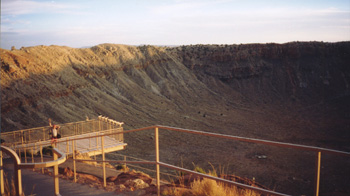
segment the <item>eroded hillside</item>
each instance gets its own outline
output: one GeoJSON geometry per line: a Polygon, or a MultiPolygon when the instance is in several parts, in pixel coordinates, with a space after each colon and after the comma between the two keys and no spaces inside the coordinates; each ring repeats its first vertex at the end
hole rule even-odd
{"type": "MultiPolygon", "coordinates": [[[[259,128],[266,124],[265,119],[258,123],[250,122],[249,126],[241,121],[251,121],[249,111],[259,115],[274,114],[276,109],[283,114],[293,112],[310,107],[322,110],[335,102],[346,100],[349,94],[349,57],[349,43],[311,43],[232,45],[206,45],[184,46],[171,48],[150,46],[130,46],[105,44],[86,49],[78,49],[56,46],[42,46],[23,48],[13,51],[1,50],[1,107],[2,117],[1,126],[3,131],[7,131],[45,125],[49,116],[59,123],[80,120],[102,114],[125,122],[128,128],[132,128],[160,123],[169,125],[194,128],[239,128],[251,132],[256,124],[262,123],[259,128]]],[[[343,115],[343,111],[334,108],[336,114],[343,115]]],[[[279,123],[272,123],[272,127],[279,123]]]]}
{"type": "MultiPolygon", "coordinates": [[[[349,122],[350,42],[326,43],[311,42],[307,43],[233,45],[200,45],[175,47],[135,46],[104,44],[84,49],[79,49],[57,46],[44,46],[28,47],[10,51],[1,49],[1,132],[47,125],[47,119],[51,118],[57,123],[69,122],[83,120],[87,117],[93,118],[100,114],[125,122],[126,129],[158,124],[251,137],[335,148],[349,151],[349,122]]],[[[183,160],[188,164],[205,156],[214,159],[213,163],[227,163],[233,161],[229,157],[233,147],[238,152],[247,146],[238,145],[234,146],[225,142],[220,148],[228,153],[217,154],[204,148],[195,153],[179,148],[178,142],[185,139],[181,136],[174,136],[164,141],[169,145],[163,155],[172,154],[167,156],[170,162],[175,162],[191,154],[191,160],[183,160]]],[[[240,161],[235,160],[235,168],[242,175],[260,177],[267,185],[276,186],[277,175],[271,179],[264,175],[265,170],[253,173],[239,165],[259,153],[266,154],[268,150],[252,149],[245,153],[237,153],[241,157],[240,161]]],[[[127,138],[130,149],[146,157],[153,151],[152,147],[138,146],[150,137],[141,134],[127,138]]],[[[203,140],[196,138],[187,138],[193,146],[202,145],[203,140]]],[[[261,167],[257,161],[252,167],[261,167]]],[[[294,170],[300,169],[295,165],[294,170]]]]}

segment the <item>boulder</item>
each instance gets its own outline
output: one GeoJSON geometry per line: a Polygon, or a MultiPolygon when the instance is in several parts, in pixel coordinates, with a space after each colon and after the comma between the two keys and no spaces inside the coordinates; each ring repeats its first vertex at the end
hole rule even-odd
{"type": "Polygon", "coordinates": [[[129,179],[131,180],[127,180],[124,185],[133,189],[134,190],[148,188],[149,186],[149,184],[148,184],[141,179],[129,179]]]}
{"type": "Polygon", "coordinates": [[[126,182],[127,181],[131,179],[132,180],[136,179],[140,179],[144,181],[145,183],[150,184],[152,183],[152,178],[148,175],[144,173],[140,172],[130,171],[132,172],[124,172],[118,175],[117,179],[114,180],[114,183],[117,184],[125,184],[126,182]]]}

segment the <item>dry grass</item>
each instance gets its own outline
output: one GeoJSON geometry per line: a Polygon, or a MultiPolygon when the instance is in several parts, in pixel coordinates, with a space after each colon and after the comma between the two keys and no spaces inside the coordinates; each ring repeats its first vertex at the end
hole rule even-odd
{"type": "MultiPolygon", "coordinates": [[[[210,179],[206,178],[202,179],[198,179],[194,181],[191,185],[191,190],[193,194],[193,195],[200,196],[238,196],[236,195],[243,196],[260,196],[261,194],[255,191],[246,189],[239,188],[236,186],[230,185],[210,179]]],[[[209,162],[213,170],[209,170],[207,173],[202,169],[194,164],[193,164],[195,167],[195,171],[199,170],[211,176],[218,177],[217,171],[215,167],[209,162]]],[[[224,167],[219,166],[219,171],[220,175],[226,174],[225,173],[225,167],[224,167]]]]}
{"type": "MultiPolygon", "coordinates": [[[[206,178],[201,178],[196,179],[189,185],[186,186],[185,177],[179,172],[178,176],[178,180],[181,186],[176,188],[174,187],[168,188],[162,191],[162,195],[186,196],[188,195],[201,196],[262,196],[259,192],[247,189],[243,189],[236,186],[230,185],[226,183],[218,182],[214,180],[206,178]],[[189,186],[189,188],[185,188],[189,186]]],[[[204,169],[193,163],[192,163],[194,167],[194,171],[212,176],[218,177],[217,171],[214,166],[210,163],[209,163],[213,169],[206,172],[204,169]]],[[[220,166],[219,171],[220,175],[224,174],[225,168],[220,166]]]]}
{"type": "Polygon", "coordinates": [[[243,196],[259,196],[262,195],[254,191],[245,189],[241,189],[235,186],[229,186],[222,183],[219,183],[214,180],[213,180],[205,178],[202,180],[196,180],[192,183],[191,188],[193,195],[198,196],[238,196],[236,195],[243,196]]]}

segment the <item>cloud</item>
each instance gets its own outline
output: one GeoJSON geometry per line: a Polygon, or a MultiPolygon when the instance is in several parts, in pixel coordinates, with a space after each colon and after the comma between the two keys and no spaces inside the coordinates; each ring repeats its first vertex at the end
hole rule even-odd
{"type": "Polygon", "coordinates": [[[28,14],[39,13],[50,13],[54,12],[58,13],[60,12],[64,12],[64,10],[71,9],[75,7],[71,4],[57,3],[53,1],[49,1],[41,2],[26,0],[2,0],[1,7],[2,5],[2,15],[11,15],[11,16],[28,14]]]}
{"type": "Polygon", "coordinates": [[[154,14],[165,15],[180,15],[184,14],[189,15],[197,15],[195,14],[200,13],[205,9],[212,8],[221,4],[232,2],[232,0],[219,0],[215,1],[201,0],[178,0],[173,3],[167,4],[163,4],[150,7],[150,12],[154,14]]]}

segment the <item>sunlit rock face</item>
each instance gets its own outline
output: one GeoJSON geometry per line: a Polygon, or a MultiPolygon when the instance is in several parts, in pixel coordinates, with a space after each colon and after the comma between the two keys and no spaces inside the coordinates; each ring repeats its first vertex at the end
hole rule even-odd
{"type": "MultiPolygon", "coordinates": [[[[125,123],[123,128],[130,129],[158,124],[240,136],[326,147],[341,150],[350,151],[350,115],[349,91],[350,73],[350,42],[329,43],[311,42],[294,42],[283,44],[211,45],[199,45],[174,47],[134,46],[103,44],[89,48],[79,49],[60,46],[40,46],[9,50],[0,49],[1,63],[1,131],[8,131],[48,125],[48,118],[52,119],[55,124],[78,121],[103,115],[125,123]]],[[[254,178],[259,182],[275,190],[295,195],[312,195],[312,190],[306,181],[292,181],[289,179],[308,179],[314,176],[314,157],[302,156],[300,152],[284,151],[243,143],[210,139],[193,135],[183,135],[160,131],[161,159],[175,165],[182,164],[191,168],[194,164],[202,163],[208,171],[211,167],[208,162],[216,166],[230,165],[228,175],[233,173],[243,177],[254,178]]],[[[136,157],[147,159],[152,158],[154,152],[153,137],[147,132],[138,132],[131,134],[125,134],[125,140],[128,145],[124,153],[129,153],[136,157]]],[[[347,173],[338,162],[331,161],[332,166],[321,171],[330,176],[334,176],[330,168],[339,168],[340,173],[347,173]]],[[[332,181],[323,183],[332,185],[346,182],[346,178],[337,178],[339,183],[332,181]]]]}
{"type": "Polygon", "coordinates": [[[134,127],[161,122],[181,126],[184,118],[191,121],[191,112],[204,114],[216,109],[223,117],[225,110],[242,105],[261,104],[283,105],[304,104],[309,105],[349,95],[349,56],[350,43],[293,42],[285,44],[212,45],[197,45],[173,47],[135,46],[104,44],[85,49],[78,49],[60,46],[41,46],[21,48],[20,50],[1,50],[1,108],[2,118],[1,125],[3,131],[43,125],[49,116],[61,123],[84,119],[87,116],[102,114],[126,121],[127,126],[134,127]],[[167,115],[174,116],[169,119],[167,115]]]}

